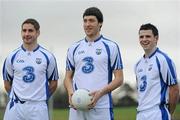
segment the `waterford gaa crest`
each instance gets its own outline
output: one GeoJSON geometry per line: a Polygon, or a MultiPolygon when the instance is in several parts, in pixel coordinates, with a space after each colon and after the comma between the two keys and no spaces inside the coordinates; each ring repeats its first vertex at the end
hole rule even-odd
{"type": "Polygon", "coordinates": [[[99,55],[101,54],[102,50],[103,49],[96,49],[96,54],[99,55]]]}
{"type": "Polygon", "coordinates": [[[42,60],[41,58],[36,58],[36,62],[37,64],[41,64],[42,60]]]}

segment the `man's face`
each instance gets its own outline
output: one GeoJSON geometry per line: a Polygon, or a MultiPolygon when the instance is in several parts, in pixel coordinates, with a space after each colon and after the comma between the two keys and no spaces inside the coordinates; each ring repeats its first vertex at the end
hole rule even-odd
{"type": "Polygon", "coordinates": [[[152,30],[140,30],[139,35],[139,41],[141,45],[145,51],[150,51],[157,45],[158,37],[159,36],[154,36],[152,32],[152,30]]]}
{"type": "Polygon", "coordinates": [[[99,23],[96,17],[94,16],[84,16],[83,20],[83,24],[84,30],[86,34],[88,37],[92,37],[96,36],[99,32],[102,25],[102,23],[99,23]]]}
{"type": "Polygon", "coordinates": [[[36,30],[32,24],[28,23],[29,24],[24,24],[22,27],[22,31],[21,32],[22,38],[24,43],[30,45],[31,44],[35,44],[37,41],[37,37],[38,37],[40,33],[39,30],[37,32],[36,30]]]}

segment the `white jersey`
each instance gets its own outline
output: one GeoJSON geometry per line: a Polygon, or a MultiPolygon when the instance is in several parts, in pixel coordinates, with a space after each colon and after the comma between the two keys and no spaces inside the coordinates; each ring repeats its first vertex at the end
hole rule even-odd
{"type": "Polygon", "coordinates": [[[27,101],[27,100],[34,101],[40,101],[47,100],[50,96],[50,94],[48,86],[48,81],[51,80],[58,80],[58,73],[56,61],[54,56],[49,52],[45,49],[40,46],[39,46],[33,51],[27,51],[21,46],[10,54],[6,59],[4,63],[3,72],[3,79],[6,80],[12,81],[12,86],[11,90],[9,94],[11,98],[15,98],[16,95],[20,100],[27,101]]]}
{"type": "MultiPolygon", "coordinates": [[[[74,91],[75,90],[81,88],[88,89],[86,90],[92,91],[101,89],[112,81],[112,72],[113,70],[122,69],[123,67],[121,56],[118,45],[115,43],[107,39],[102,36],[101,35],[98,39],[93,42],[89,42],[85,39],[82,40],[74,44],[70,47],[68,51],[67,58],[66,70],[70,71],[74,71],[73,82],[74,91]]],[[[102,97],[98,102],[96,106],[96,108],[112,108],[112,101],[111,94],[107,94],[102,97]]]]}
{"type": "Polygon", "coordinates": [[[154,107],[158,107],[158,105],[162,112],[165,111],[165,107],[167,103],[168,105],[169,91],[169,86],[177,84],[177,77],[174,63],[173,62],[166,54],[162,52],[157,48],[156,50],[152,55],[147,58],[141,58],[140,61],[138,61],[135,67],[135,72],[137,81],[138,95],[138,106],[137,110],[140,111],[146,110],[150,109],[154,107]]]}

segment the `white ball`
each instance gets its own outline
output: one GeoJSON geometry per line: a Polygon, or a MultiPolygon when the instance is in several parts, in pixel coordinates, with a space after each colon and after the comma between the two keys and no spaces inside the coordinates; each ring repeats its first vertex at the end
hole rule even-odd
{"type": "Polygon", "coordinates": [[[76,109],[81,110],[87,110],[88,109],[88,105],[92,102],[91,101],[92,96],[89,96],[89,91],[88,91],[84,89],[80,89],[76,90],[72,96],[72,103],[76,109]]]}

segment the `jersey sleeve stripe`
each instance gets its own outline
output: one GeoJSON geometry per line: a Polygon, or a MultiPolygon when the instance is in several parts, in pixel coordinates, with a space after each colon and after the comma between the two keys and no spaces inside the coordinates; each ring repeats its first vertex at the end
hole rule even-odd
{"type": "Polygon", "coordinates": [[[117,56],[119,64],[118,69],[123,69],[123,64],[121,56],[120,50],[117,44],[116,44],[118,51],[118,58],[117,56]]]}
{"type": "Polygon", "coordinates": [[[49,80],[57,80],[58,78],[56,76],[56,70],[54,69],[51,75],[48,79],[49,80]]]}
{"type": "Polygon", "coordinates": [[[67,57],[66,64],[66,70],[74,70],[75,68],[71,63],[67,57]]]}
{"type": "Polygon", "coordinates": [[[170,71],[168,71],[168,73],[170,76],[169,82],[170,81],[169,83],[172,83],[170,85],[178,84],[177,83],[177,77],[175,69],[173,66],[173,63],[171,59],[164,53],[159,50],[159,54],[160,52],[165,58],[170,71]]]}

